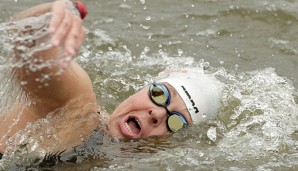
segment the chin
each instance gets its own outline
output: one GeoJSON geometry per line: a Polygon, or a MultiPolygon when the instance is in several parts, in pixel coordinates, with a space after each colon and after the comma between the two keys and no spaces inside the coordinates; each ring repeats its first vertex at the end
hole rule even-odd
{"type": "Polygon", "coordinates": [[[120,129],[118,125],[116,120],[114,119],[116,118],[111,117],[110,120],[108,127],[109,132],[113,138],[121,139],[125,139],[124,138],[121,134],[120,129]]]}

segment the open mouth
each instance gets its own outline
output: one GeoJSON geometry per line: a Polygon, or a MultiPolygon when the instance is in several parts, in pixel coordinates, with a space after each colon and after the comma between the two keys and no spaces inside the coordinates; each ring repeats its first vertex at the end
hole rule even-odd
{"type": "Polygon", "coordinates": [[[121,125],[121,129],[124,135],[128,136],[130,138],[136,138],[139,134],[141,130],[141,125],[139,121],[138,122],[137,118],[133,117],[129,117],[123,121],[121,125]]]}
{"type": "Polygon", "coordinates": [[[134,118],[129,118],[125,124],[125,125],[129,132],[134,133],[132,134],[137,134],[139,133],[141,129],[139,121],[134,118]]]}

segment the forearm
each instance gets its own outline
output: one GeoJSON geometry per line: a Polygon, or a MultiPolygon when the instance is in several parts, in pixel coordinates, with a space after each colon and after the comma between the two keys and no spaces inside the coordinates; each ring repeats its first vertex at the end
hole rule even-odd
{"type": "MultiPolygon", "coordinates": [[[[33,18],[27,18],[17,21],[16,25],[20,23],[25,23],[17,32],[17,34],[13,33],[16,38],[13,39],[15,47],[14,50],[14,57],[16,61],[16,67],[13,71],[14,76],[21,85],[25,91],[38,98],[51,99],[54,94],[66,95],[64,100],[70,98],[76,92],[70,93],[64,93],[60,94],[60,92],[69,92],[69,88],[64,84],[68,84],[67,80],[78,82],[80,80],[73,80],[73,74],[77,71],[71,72],[74,69],[69,69],[67,73],[62,71],[69,68],[72,58],[79,49],[85,38],[85,29],[82,25],[82,20],[71,10],[69,10],[69,6],[73,5],[69,0],[60,0],[55,2],[51,5],[47,4],[31,8],[28,12],[25,11],[23,16],[26,17],[40,14],[44,12],[50,11],[50,21],[44,21],[47,15],[42,15],[37,20],[33,18]],[[56,28],[54,32],[50,31],[51,27],[56,28]],[[58,39],[59,44],[55,44],[55,43],[58,39]]],[[[53,102],[58,100],[53,98],[53,102]]]]}
{"type": "Polygon", "coordinates": [[[13,53],[11,56],[15,67],[13,69],[13,74],[18,81],[22,81],[27,84],[31,84],[34,83],[30,80],[40,80],[42,75],[48,75],[57,72],[57,66],[52,65],[57,61],[55,61],[58,57],[62,58],[61,54],[59,54],[59,47],[54,47],[52,44],[52,36],[49,30],[49,27],[51,19],[51,13],[47,16],[42,16],[34,19],[29,17],[37,17],[41,15],[46,13],[51,12],[53,3],[45,3],[33,7],[27,10],[21,12],[17,14],[12,18],[14,22],[10,27],[8,31],[11,37],[15,38],[11,40],[11,44],[15,47],[12,49],[13,53]],[[51,65],[47,67],[42,67],[46,64],[51,65]]]}
{"type": "MultiPolygon", "coordinates": [[[[63,80],[67,78],[67,68],[70,62],[70,61],[66,62],[64,54],[59,48],[51,47],[49,49],[34,53],[31,57],[27,57],[23,58],[24,57],[17,56],[16,66],[22,66],[20,67],[15,67],[12,71],[13,76],[16,81],[29,96],[31,100],[36,101],[44,101],[43,99],[51,100],[51,98],[55,96],[60,96],[64,94],[58,91],[64,88],[62,86],[63,80]]],[[[56,97],[51,104],[60,103],[56,97]]]]}
{"type": "MultiPolygon", "coordinates": [[[[25,118],[20,119],[24,124],[18,124],[14,126],[15,130],[11,131],[8,138],[14,135],[17,131],[22,130],[27,123],[32,123],[41,118],[45,118],[48,114],[52,113],[53,119],[51,124],[36,132],[33,136],[43,135],[42,130],[52,127],[57,130],[57,135],[62,136],[61,143],[69,147],[76,145],[80,139],[81,134],[83,138],[87,138],[94,127],[89,127],[85,130],[84,126],[90,124],[94,126],[96,122],[87,123],[96,111],[96,99],[90,78],[84,70],[71,59],[79,49],[85,38],[85,30],[82,24],[82,20],[68,8],[72,3],[67,0],[54,1],[51,6],[50,3],[37,6],[18,14],[14,18],[15,22],[11,26],[17,26],[10,31],[14,37],[13,41],[14,48],[9,59],[13,59],[13,65],[12,73],[15,80],[30,97],[31,103],[27,106],[30,111],[21,113],[25,118]],[[73,99],[77,100],[73,105],[78,105],[78,109],[83,108],[87,110],[79,111],[75,114],[71,111],[72,107],[68,105],[73,99]],[[78,139],[77,133],[72,136],[67,137],[72,128],[81,128],[74,131],[80,134],[78,139]],[[51,21],[45,21],[41,18],[48,15],[41,14],[51,12],[51,21]],[[86,122],[75,122],[75,124],[67,125],[64,123],[72,123],[73,120],[78,121],[86,119],[86,122]],[[40,27],[31,23],[36,21],[45,24],[40,27]],[[39,34],[34,35],[36,29],[40,29],[43,36],[39,34]],[[65,112],[55,113],[59,109],[67,110],[65,112]],[[37,20],[28,17],[40,16],[37,20]],[[52,40],[58,40],[59,44],[54,44],[52,40]],[[89,102],[89,108],[83,104],[89,102]],[[53,118],[60,118],[64,120],[56,120],[53,118]],[[55,30],[49,31],[51,27],[55,30]],[[67,61],[62,61],[66,57],[67,61]],[[63,72],[58,71],[63,68],[63,72]]],[[[49,149],[49,151],[57,151],[61,149],[49,149]]],[[[3,150],[3,142],[0,146],[0,151],[3,150]]],[[[44,144],[50,143],[54,141],[41,142],[44,144]]],[[[15,114],[20,113],[16,110],[15,114]]],[[[11,121],[15,120],[14,116],[11,121]]]]}

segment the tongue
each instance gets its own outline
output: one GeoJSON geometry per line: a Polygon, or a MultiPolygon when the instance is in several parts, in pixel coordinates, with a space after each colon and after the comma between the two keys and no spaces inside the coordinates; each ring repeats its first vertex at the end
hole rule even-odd
{"type": "Polygon", "coordinates": [[[132,132],[132,133],[137,134],[141,131],[139,130],[141,129],[137,128],[137,123],[133,121],[129,121],[131,122],[128,122],[128,124],[132,132]]]}

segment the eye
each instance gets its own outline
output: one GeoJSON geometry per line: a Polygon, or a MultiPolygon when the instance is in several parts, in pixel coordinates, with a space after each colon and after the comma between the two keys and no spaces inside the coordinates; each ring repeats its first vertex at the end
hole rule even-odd
{"type": "Polygon", "coordinates": [[[158,103],[164,103],[166,100],[166,96],[162,89],[154,87],[152,90],[152,93],[151,93],[153,100],[157,102],[158,103]]]}

